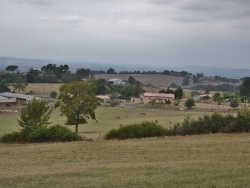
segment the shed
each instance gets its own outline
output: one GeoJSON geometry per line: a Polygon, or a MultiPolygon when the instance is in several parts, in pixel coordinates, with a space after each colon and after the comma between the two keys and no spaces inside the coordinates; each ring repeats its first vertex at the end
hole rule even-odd
{"type": "Polygon", "coordinates": [[[143,94],[143,98],[144,104],[146,104],[153,101],[154,99],[156,103],[166,102],[164,101],[167,100],[174,100],[175,96],[174,98],[174,94],[157,93],[156,93],[147,93],[147,92],[143,94]]]}
{"type": "Polygon", "coordinates": [[[0,93],[0,96],[10,100],[10,99],[15,100],[15,103],[18,104],[26,104],[34,98],[34,96],[23,94],[12,93],[8,92],[3,92],[5,93],[0,93]]]}

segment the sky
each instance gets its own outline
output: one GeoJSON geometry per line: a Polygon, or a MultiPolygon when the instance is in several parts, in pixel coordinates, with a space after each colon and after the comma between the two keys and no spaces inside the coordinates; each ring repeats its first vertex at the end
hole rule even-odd
{"type": "Polygon", "coordinates": [[[211,66],[229,68],[243,68],[250,69],[250,0],[0,0],[0,56],[66,60],[79,62],[86,61],[118,64],[176,66],[188,65],[199,66],[211,66]]]}

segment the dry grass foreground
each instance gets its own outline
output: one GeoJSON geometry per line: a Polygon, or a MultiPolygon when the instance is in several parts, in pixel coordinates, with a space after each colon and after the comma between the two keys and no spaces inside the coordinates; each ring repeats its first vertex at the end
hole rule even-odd
{"type": "Polygon", "coordinates": [[[44,144],[0,144],[0,187],[109,187],[206,187],[249,187],[250,183],[250,152],[249,148],[250,144],[250,134],[218,134],[216,135],[188,136],[184,137],[170,137],[143,139],[138,139],[118,141],[117,140],[97,142],[48,143],[44,144]]]}

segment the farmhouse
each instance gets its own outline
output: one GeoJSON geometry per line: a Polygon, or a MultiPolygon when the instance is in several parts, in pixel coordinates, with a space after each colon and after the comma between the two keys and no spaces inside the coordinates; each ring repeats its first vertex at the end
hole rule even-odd
{"type": "Polygon", "coordinates": [[[9,102],[8,104],[13,104],[11,105],[17,104],[15,105],[20,104],[18,105],[26,104],[34,98],[34,96],[22,94],[13,93],[7,92],[3,92],[5,93],[0,93],[0,97],[3,99],[1,100],[0,101],[1,104],[6,104],[8,102],[9,102]]]}
{"type": "Polygon", "coordinates": [[[157,93],[147,93],[147,92],[143,94],[142,99],[145,105],[146,104],[150,102],[155,101],[157,103],[165,102],[165,100],[174,100],[175,96],[174,98],[174,94],[157,93]]]}
{"type": "Polygon", "coordinates": [[[111,78],[113,79],[109,79],[108,82],[109,84],[118,85],[123,85],[127,83],[122,80],[117,78],[111,78]]]}

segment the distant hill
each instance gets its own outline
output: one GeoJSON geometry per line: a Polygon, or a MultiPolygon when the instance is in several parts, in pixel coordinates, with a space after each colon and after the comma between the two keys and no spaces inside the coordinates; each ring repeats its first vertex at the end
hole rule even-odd
{"type": "MultiPolygon", "coordinates": [[[[174,83],[178,85],[181,85],[183,78],[181,77],[165,75],[155,74],[132,74],[133,77],[137,80],[141,82],[146,85],[149,84],[151,84],[156,87],[161,87],[165,88],[169,87],[172,83],[174,83]]],[[[94,76],[97,78],[101,78],[108,79],[115,78],[119,78],[123,80],[128,80],[129,76],[131,76],[131,74],[99,74],[94,76]]]]}
{"type": "Polygon", "coordinates": [[[103,62],[92,62],[86,61],[82,62],[64,61],[60,60],[38,59],[23,58],[9,57],[0,57],[0,69],[5,69],[9,65],[13,64],[19,66],[19,71],[27,71],[31,68],[40,69],[44,65],[46,65],[50,63],[59,65],[66,64],[70,66],[70,70],[74,72],[78,68],[88,68],[92,70],[102,70],[106,71],[110,68],[114,68],[116,72],[125,71],[154,71],[161,72],[165,70],[186,71],[194,74],[199,73],[204,73],[205,76],[213,76],[217,75],[229,78],[234,78],[238,79],[246,76],[250,76],[250,69],[237,69],[223,68],[204,66],[180,66],[158,65],[143,65],[133,64],[135,65],[127,64],[115,64],[103,62]]]}
{"type": "Polygon", "coordinates": [[[224,68],[215,67],[203,66],[177,66],[179,67],[175,67],[176,72],[177,71],[180,71],[184,70],[188,72],[190,72],[194,74],[199,73],[204,73],[205,76],[214,76],[216,75],[228,78],[233,78],[238,79],[242,78],[246,76],[250,76],[250,69],[242,69],[224,68]]]}

